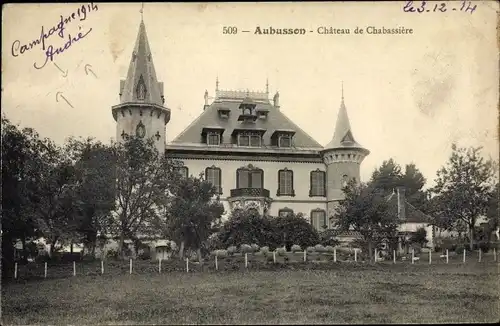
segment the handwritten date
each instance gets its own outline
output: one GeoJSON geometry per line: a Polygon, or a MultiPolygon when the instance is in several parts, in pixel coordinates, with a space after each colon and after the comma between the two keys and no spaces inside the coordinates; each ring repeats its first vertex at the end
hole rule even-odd
{"type": "Polygon", "coordinates": [[[476,10],[477,6],[475,3],[473,6],[472,1],[457,1],[450,4],[445,2],[435,3],[436,2],[430,3],[426,1],[421,1],[414,3],[414,1],[407,1],[403,9],[404,12],[416,12],[420,13],[427,12],[440,12],[455,11],[468,12],[471,14],[476,10]]]}

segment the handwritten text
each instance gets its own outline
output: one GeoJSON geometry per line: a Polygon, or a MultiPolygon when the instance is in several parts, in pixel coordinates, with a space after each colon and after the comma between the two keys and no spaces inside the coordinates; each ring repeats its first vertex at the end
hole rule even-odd
{"type": "Polygon", "coordinates": [[[23,43],[19,40],[15,40],[12,44],[11,51],[12,56],[17,57],[33,49],[38,46],[41,46],[41,50],[45,52],[46,59],[44,65],[37,67],[36,63],[34,64],[35,68],[39,69],[43,68],[49,59],[53,60],[54,54],[59,54],[70,47],[72,44],[85,37],[92,29],[91,29],[86,33],[78,33],[77,37],[72,37],[69,34],[69,40],[64,47],[56,49],[54,53],[54,47],[51,45],[47,46],[47,42],[53,34],[57,35],[62,39],[66,39],[65,33],[67,25],[76,20],[81,21],[85,21],[89,12],[96,11],[98,10],[98,6],[93,3],[80,6],[77,10],[66,16],[60,15],[60,19],[58,23],[46,31],[44,26],[42,24],[40,36],[36,39],[27,43],[23,43]]]}
{"type": "Polygon", "coordinates": [[[458,1],[450,3],[443,2],[437,3],[429,3],[426,1],[418,1],[414,6],[414,1],[407,1],[403,9],[404,12],[416,12],[420,13],[427,12],[440,12],[455,11],[468,12],[471,14],[476,10],[477,6],[476,4],[472,5],[472,1],[458,1]]]}
{"type": "Polygon", "coordinates": [[[54,60],[54,56],[63,53],[63,52],[71,47],[71,45],[77,42],[82,39],[89,34],[92,30],[92,28],[84,34],[83,35],[80,31],[76,37],[71,37],[71,34],[68,34],[69,38],[67,42],[65,43],[64,47],[60,47],[55,49],[52,45],[49,45],[45,53],[46,57],[44,62],[41,66],[37,66],[36,61],[33,66],[37,69],[42,69],[46,65],[49,60],[52,61],[54,60]]]}

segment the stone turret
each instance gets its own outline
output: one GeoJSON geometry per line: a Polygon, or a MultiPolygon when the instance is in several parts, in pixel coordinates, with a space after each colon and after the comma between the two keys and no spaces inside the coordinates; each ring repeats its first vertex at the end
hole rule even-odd
{"type": "Polygon", "coordinates": [[[355,141],[346,108],[342,88],[342,97],[334,132],[332,139],[325,147],[322,153],[323,160],[327,167],[327,180],[326,184],[327,196],[327,208],[329,216],[334,215],[335,209],[339,201],[344,198],[343,188],[349,181],[354,179],[358,184],[360,181],[360,165],[364,159],[370,152],[355,141]]]}
{"type": "Polygon", "coordinates": [[[153,138],[157,149],[162,155],[165,151],[166,133],[166,125],[170,119],[170,110],[164,106],[165,101],[163,83],[158,82],[153,62],[152,55],[147,36],[144,22],[141,18],[138,34],[132,55],[126,79],[120,81],[120,104],[112,107],[112,113],[116,123],[116,137],[118,141],[121,141],[129,135],[133,135],[144,138],[153,138]]]}

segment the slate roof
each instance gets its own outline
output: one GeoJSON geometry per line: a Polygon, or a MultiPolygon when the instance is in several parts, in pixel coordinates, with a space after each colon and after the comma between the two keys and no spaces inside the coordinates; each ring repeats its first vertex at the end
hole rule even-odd
{"type": "Polygon", "coordinates": [[[167,149],[174,149],[182,146],[199,147],[214,147],[202,144],[201,132],[207,126],[223,128],[221,148],[238,148],[231,143],[231,136],[234,130],[241,129],[260,130],[264,129],[265,131],[262,138],[264,147],[251,149],[251,151],[258,151],[268,149],[277,149],[277,147],[271,145],[271,137],[275,131],[294,131],[293,146],[287,149],[279,148],[287,152],[301,150],[318,152],[324,148],[321,145],[287,117],[281,110],[270,103],[267,92],[229,91],[217,91],[216,97],[213,103],[208,106],[187,128],[168,144],[167,149]],[[267,111],[268,115],[266,119],[257,118],[255,123],[246,123],[237,121],[242,112],[239,106],[244,101],[248,102],[250,98],[255,106],[255,111],[267,111]],[[229,110],[229,118],[223,120],[219,116],[218,109],[224,109],[229,110]]]}
{"type": "Polygon", "coordinates": [[[348,116],[343,95],[338,113],[335,128],[334,134],[332,139],[325,147],[325,149],[330,149],[347,148],[345,149],[354,148],[363,149],[369,153],[369,151],[356,141],[354,137],[348,116]]]}
{"type": "Polygon", "coordinates": [[[137,37],[130,63],[126,79],[120,81],[120,104],[129,103],[140,103],[155,104],[163,107],[163,83],[158,82],[155,70],[151,51],[148,40],[144,21],[141,20],[137,37]],[[145,97],[141,99],[139,90],[143,85],[145,89],[145,97]]]}
{"type": "MultiPolygon", "coordinates": [[[[412,205],[405,199],[405,212],[406,218],[402,221],[408,223],[431,223],[432,221],[431,217],[419,210],[412,205]]],[[[392,194],[388,196],[387,200],[389,205],[389,212],[397,217],[398,211],[398,202],[396,193],[392,193],[392,194]]]]}

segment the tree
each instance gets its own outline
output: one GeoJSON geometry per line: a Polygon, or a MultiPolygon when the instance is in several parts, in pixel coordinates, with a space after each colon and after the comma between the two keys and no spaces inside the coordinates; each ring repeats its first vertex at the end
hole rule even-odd
{"type": "Polygon", "coordinates": [[[411,236],[410,238],[410,242],[413,243],[419,244],[423,248],[428,241],[426,237],[427,237],[427,233],[425,229],[426,228],[418,228],[411,236]]]}
{"type": "Polygon", "coordinates": [[[475,239],[475,227],[477,219],[481,216],[486,216],[491,208],[491,194],[494,193],[494,182],[495,172],[492,160],[485,160],[480,154],[481,148],[460,148],[453,144],[452,149],[452,153],[446,165],[439,170],[437,174],[436,185],[431,191],[435,196],[434,203],[434,210],[440,219],[446,221],[445,228],[450,229],[457,228],[462,223],[467,226],[470,239],[470,249],[473,250],[473,243],[475,239]]]}
{"type": "Polygon", "coordinates": [[[391,159],[384,161],[381,166],[372,173],[370,184],[375,188],[382,190],[384,194],[389,195],[396,187],[403,186],[405,189],[406,198],[409,203],[417,207],[423,207],[425,204],[427,196],[422,189],[426,182],[425,178],[414,163],[407,164],[403,173],[400,166],[391,158],[391,159]]]}
{"type": "Polygon", "coordinates": [[[62,244],[69,241],[74,237],[75,227],[74,218],[77,213],[76,197],[76,176],[74,166],[64,154],[61,148],[48,139],[44,139],[40,147],[40,151],[43,155],[44,159],[40,167],[41,171],[41,175],[36,192],[31,199],[33,209],[32,213],[35,217],[37,226],[44,237],[50,245],[49,257],[62,246],[62,244]]]}
{"type": "Polygon", "coordinates": [[[344,188],[345,198],[339,206],[336,226],[342,231],[353,230],[359,232],[363,238],[363,241],[367,244],[370,260],[373,256],[373,250],[382,236],[387,235],[391,236],[395,234],[397,227],[397,222],[396,217],[388,213],[388,206],[384,191],[378,188],[364,184],[357,186],[354,182],[350,182],[348,186],[344,188]]]}
{"type": "Polygon", "coordinates": [[[78,183],[75,194],[78,199],[78,215],[76,216],[75,227],[78,235],[77,239],[83,242],[86,248],[89,248],[90,254],[94,255],[98,237],[104,237],[109,232],[113,222],[111,213],[115,206],[115,198],[113,160],[111,148],[91,138],[83,139],[78,139],[70,138],[67,142],[66,149],[75,165],[77,183],[78,183]]]}
{"type": "Polygon", "coordinates": [[[260,246],[268,246],[273,250],[276,246],[276,239],[277,235],[271,217],[265,215],[261,215],[257,210],[250,206],[236,207],[232,210],[228,220],[224,222],[217,236],[220,244],[226,248],[230,246],[239,246],[243,244],[252,244],[254,243],[260,246]]]}
{"type": "MultiPolygon", "coordinates": [[[[23,252],[26,247],[26,242],[27,238],[36,236],[38,231],[32,215],[30,214],[32,193],[36,188],[41,171],[37,168],[40,157],[36,150],[36,144],[39,139],[38,135],[33,129],[27,128],[21,129],[17,126],[10,123],[8,119],[2,116],[1,120],[2,132],[2,142],[1,146],[2,156],[2,216],[1,220],[2,224],[2,276],[6,276],[11,274],[10,272],[14,265],[14,243],[20,238],[23,244],[23,252]]],[[[26,258],[25,253],[22,258],[26,258]]]]}
{"type": "Polygon", "coordinates": [[[172,162],[159,154],[154,145],[154,139],[145,140],[130,135],[124,142],[116,143],[112,146],[114,169],[114,175],[116,179],[115,192],[117,202],[113,214],[116,222],[111,232],[119,238],[118,249],[120,256],[124,256],[124,243],[127,238],[132,240],[136,248],[139,244],[140,235],[159,235],[154,226],[157,220],[161,219],[172,197],[171,188],[178,179],[178,173],[174,173],[174,166],[172,162]]]}
{"type": "Polygon", "coordinates": [[[278,237],[276,245],[285,244],[288,251],[293,244],[299,245],[304,248],[308,246],[312,246],[317,244],[320,242],[320,238],[315,228],[304,218],[302,213],[295,214],[291,213],[284,216],[275,217],[271,220],[274,232],[278,237]]]}
{"type": "Polygon", "coordinates": [[[166,222],[167,232],[173,240],[180,244],[180,258],[182,259],[184,255],[184,249],[190,249],[197,252],[200,263],[202,262],[201,250],[208,239],[214,232],[224,212],[224,207],[220,202],[217,190],[209,181],[203,179],[203,175],[198,178],[192,176],[185,178],[181,178],[176,185],[172,187],[173,198],[168,209],[168,217],[166,222]]]}

